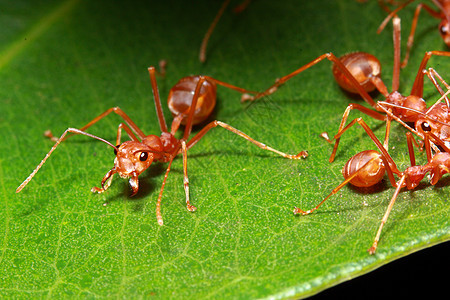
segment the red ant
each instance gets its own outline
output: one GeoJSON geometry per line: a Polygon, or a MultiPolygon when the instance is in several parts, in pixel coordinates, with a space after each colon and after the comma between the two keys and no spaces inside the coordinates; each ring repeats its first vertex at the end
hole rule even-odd
{"type": "MultiPolygon", "coordinates": [[[[393,196],[383,217],[372,246],[368,250],[369,254],[374,254],[377,248],[380,238],[382,229],[397,198],[401,188],[406,187],[411,190],[415,188],[429,171],[430,173],[430,184],[435,185],[443,175],[450,172],[450,152],[439,152],[431,158],[431,148],[429,142],[429,135],[433,136],[427,123],[422,123],[422,127],[425,134],[424,138],[427,155],[427,164],[420,166],[416,166],[413,145],[414,139],[411,133],[407,132],[407,141],[411,166],[407,168],[404,172],[400,172],[392,158],[388,153],[385,146],[384,147],[361,117],[354,120],[339,133],[340,136],[351,126],[356,123],[361,125],[375,144],[380,152],[373,150],[366,150],[358,153],[349,159],[341,171],[345,180],[334,189],[314,208],[305,211],[299,208],[295,207],[293,213],[298,214],[306,215],[315,211],[330,197],[335,194],[348,183],[358,187],[369,187],[375,185],[383,179],[386,172],[390,182],[396,189],[393,196]],[[396,183],[394,175],[396,175],[400,178],[396,183]]],[[[443,141],[439,141],[439,145],[445,147],[443,141]]]]}
{"type": "MultiPolygon", "coordinates": [[[[436,152],[444,151],[450,153],[450,120],[449,112],[450,102],[447,95],[450,93],[450,87],[443,79],[432,67],[428,70],[423,70],[422,73],[426,74],[438,90],[442,97],[430,107],[419,110],[407,106],[403,106],[387,101],[378,101],[377,106],[386,113],[386,136],[383,146],[387,149],[388,145],[390,126],[391,120],[395,120],[403,126],[425,141],[425,136],[427,136],[428,148],[432,148],[436,152]],[[446,88],[448,92],[444,92],[438,83],[435,77],[437,77],[446,88]],[[410,127],[406,122],[410,122],[414,120],[414,127],[410,127]],[[441,103],[444,98],[446,103],[441,103]]],[[[353,121],[344,128],[340,130],[334,138],[338,141],[344,131],[353,125],[355,121],[353,121]]],[[[329,161],[333,161],[337,150],[336,143],[329,161]]],[[[331,141],[325,132],[321,135],[330,142],[331,141]]],[[[431,159],[431,153],[427,152],[428,159],[431,159]]],[[[419,146],[416,142],[418,148],[419,146]]]]}
{"type": "Polygon", "coordinates": [[[390,103],[379,101],[378,104],[385,112],[388,116],[388,119],[394,119],[410,131],[425,140],[425,133],[423,129],[423,124],[427,124],[427,129],[432,148],[437,152],[443,150],[446,152],[450,152],[448,149],[450,146],[450,117],[449,112],[450,102],[447,96],[450,87],[433,68],[429,68],[429,70],[423,70],[438,89],[442,96],[439,100],[426,110],[422,111],[418,111],[410,108],[405,108],[392,103],[390,103]],[[394,110],[398,110],[401,109],[405,114],[416,115],[415,119],[414,128],[411,127],[393,113],[394,110]],[[445,94],[438,84],[435,78],[436,76],[445,86],[447,91],[445,94]],[[442,141],[445,146],[438,146],[442,141]],[[440,102],[445,98],[445,103],[440,102]]]}
{"type": "MultiPolygon", "coordinates": [[[[203,64],[206,60],[206,51],[209,40],[217,24],[225,10],[229,4],[231,0],[225,0],[219,10],[214,19],[210,25],[203,39],[200,47],[199,56],[199,61],[203,64]]],[[[251,0],[244,0],[241,4],[237,6],[233,9],[234,13],[241,13],[250,4],[251,0]]]]}
{"type": "Polygon", "coordinates": [[[161,200],[165,184],[174,158],[181,153],[183,160],[184,186],[187,209],[194,212],[197,208],[189,203],[189,182],[187,172],[187,150],[194,146],[210,129],[219,126],[224,128],[249,141],[264,150],[270,151],[289,159],[297,159],[304,158],[308,155],[305,150],[296,155],[292,155],[281,152],[253,139],[246,134],[225,123],[216,120],[209,123],[188,141],[192,126],[205,120],[214,108],[216,97],[216,84],[221,85],[243,93],[247,92],[254,93],[223,82],[207,76],[192,76],[181,79],[170,91],[168,99],[168,105],[174,117],[170,131],[169,132],[164,118],[157,86],[154,67],[149,67],[149,71],[157,115],[161,131],[161,136],[151,135],[145,135],[137,125],[118,107],[110,108],[80,129],[68,128],[57,141],[41,162],[23,183],[17,188],[16,193],[20,192],[28,183],[38,171],[58,145],[65,139],[68,133],[80,134],[100,140],[113,148],[116,156],[113,168],[106,173],[101,182],[101,188],[93,187],[90,191],[101,193],[107,190],[110,185],[114,174],[118,173],[123,178],[130,178],[129,183],[132,189],[131,197],[138,192],[139,187],[138,176],[148,168],[153,161],[169,162],[159,194],[156,207],[157,222],[163,226],[163,220],[161,214],[161,200]],[[112,112],[117,114],[126,122],[119,124],[117,133],[116,146],[101,138],[84,131],[112,112]],[[179,140],[174,136],[181,124],[185,124],[183,137],[179,140]],[[124,129],[131,139],[130,141],[121,142],[121,129],[124,129]]]}
{"type": "MultiPolygon", "coordinates": [[[[422,9],[422,8],[427,12],[433,17],[441,20],[439,27],[439,32],[446,45],[450,47],[450,0],[431,0],[438,9],[438,10],[433,9],[428,5],[424,3],[419,3],[416,7],[411,27],[410,33],[408,37],[406,54],[404,59],[402,63],[402,67],[406,66],[408,62],[411,49],[414,42],[414,35],[415,33],[419,15],[422,9]]],[[[396,14],[396,13],[412,2],[414,0],[410,0],[399,6],[389,14],[378,28],[377,33],[381,32],[392,17],[393,18],[396,14]]],[[[380,5],[387,11],[389,12],[389,9],[379,1],[380,5]]]]}
{"type": "MultiPolygon", "coordinates": [[[[432,51],[426,52],[419,67],[410,95],[405,97],[398,92],[399,87],[400,65],[400,19],[394,16],[393,20],[394,28],[393,32],[394,48],[394,64],[392,86],[393,91],[389,93],[380,76],[381,70],[381,65],[378,59],[374,56],[370,54],[362,52],[350,53],[339,58],[339,59],[332,53],[327,53],[320,56],[309,63],[289,74],[277,80],[273,85],[263,92],[253,96],[244,94],[240,100],[244,101],[248,100],[252,101],[275,92],[280,86],[293,77],[323,60],[327,59],[333,62],[333,67],[332,72],[337,83],[345,90],[352,93],[358,93],[373,109],[367,108],[359,104],[352,103],[348,105],[343,115],[335,141],[334,149],[330,157],[330,162],[333,162],[340,140],[340,133],[344,127],[351,110],[356,109],[365,114],[375,119],[387,122],[386,130],[388,133],[390,126],[390,119],[384,115],[386,108],[380,106],[380,102],[392,104],[392,113],[400,120],[407,122],[416,122],[418,114],[412,112],[411,110],[416,111],[425,112],[427,108],[425,102],[422,98],[423,93],[424,75],[422,71],[426,66],[428,61],[433,55],[450,57],[450,52],[438,51],[432,51]],[[376,102],[373,99],[368,93],[376,89],[385,97],[385,100],[376,102]]],[[[331,142],[327,134],[323,132],[322,137],[331,142]]],[[[388,136],[384,142],[388,143],[388,136]]]]}

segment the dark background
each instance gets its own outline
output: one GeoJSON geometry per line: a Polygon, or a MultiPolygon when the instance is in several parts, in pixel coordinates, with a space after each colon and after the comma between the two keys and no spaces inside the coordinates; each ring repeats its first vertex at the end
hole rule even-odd
{"type": "Polygon", "coordinates": [[[390,299],[394,297],[401,299],[448,299],[448,285],[450,281],[448,273],[450,265],[450,261],[448,255],[450,252],[450,242],[446,242],[412,254],[387,264],[367,274],[342,283],[336,286],[326,290],[310,298],[314,300],[329,299],[390,299]]]}

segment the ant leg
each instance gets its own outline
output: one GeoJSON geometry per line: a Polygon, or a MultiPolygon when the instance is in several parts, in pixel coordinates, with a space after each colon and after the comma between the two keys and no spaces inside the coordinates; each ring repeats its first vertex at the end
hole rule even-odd
{"type": "Polygon", "coordinates": [[[352,103],[350,104],[349,104],[344,112],[338,131],[334,138],[335,139],[335,143],[332,154],[331,155],[329,160],[330,162],[334,161],[334,160],[340,140],[340,136],[342,135],[342,132],[347,121],[349,114],[351,110],[356,109],[365,114],[373,118],[378,120],[383,121],[387,118],[386,117],[375,111],[358,104],[352,103]]]}
{"type": "Polygon", "coordinates": [[[410,33],[408,37],[407,44],[407,48],[404,59],[402,62],[402,68],[403,68],[407,65],[409,58],[412,46],[414,42],[414,37],[418,20],[418,18],[422,8],[423,8],[432,16],[438,19],[441,19],[439,11],[435,11],[426,4],[422,3],[421,3],[416,6],[416,8],[411,27],[410,33]]]}
{"type": "Polygon", "coordinates": [[[196,211],[196,207],[190,204],[189,195],[189,181],[187,171],[187,150],[186,141],[182,139],[181,143],[182,149],[183,163],[184,183],[184,188],[186,197],[186,201],[187,209],[192,212],[196,211]]]}
{"type": "MultiPolygon", "coordinates": [[[[405,57],[401,65],[402,69],[406,66],[408,62],[411,49],[414,41],[414,37],[418,20],[418,18],[422,8],[423,8],[432,16],[436,18],[441,19],[439,11],[435,11],[427,5],[423,3],[419,3],[416,7],[411,27],[410,33],[408,37],[407,45],[407,49],[405,55],[405,57]]],[[[385,27],[388,23],[390,19],[396,16],[397,12],[404,8],[407,5],[414,1],[410,0],[410,1],[406,2],[398,7],[387,16],[380,25],[377,30],[377,34],[380,34],[385,27]]]]}
{"type": "MultiPolygon", "coordinates": [[[[145,138],[146,136],[139,128],[123,110],[118,107],[112,107],[101,114],[95,118],[87,124],[79,129],[79,130],[84,131],[102,119],[108,115],[112,112],[113,112],[119,115],[131,129],[141,140],[145,138]]],[[[132,135],[129,136],[132,138],[132,135]]]]}
{"type": "Polygon", "coordinates": [[[39,170],[59,144],[64,140],[66,135],[70,132],[76,134],[80,134],[85,135],[89,137],[94,138],[105,143],[110,146],[116,150],[118,148],[109,142],[101,138],[86,132],[73,128],[68,128],[61,136],[56,142],[54,146],[51,149],[46,155],[44,158],[34,170],[22,183],[16,190],[16,193],[19,193],[31,180],[34,176],[39,170]]]}
{"type": "Polygon", "coordinates": [[[373,158],[367,162],[360,168],[350,176],[347,178],[340,184],[329,193],[317,206],[312,209],[305,211],[297,207],[294,207],[294,209],[293,213],[296,214],[306,215],[311,213],[318,209],[328,198],[335,194],[347,184],[354,178],[360,174],[362,172],[367,172],[367,170],[365,170],[365,167],[372,164],[379,157],[375,157],[373,158]]]}
{"type": "Polygon", "coordinates": [[[422,98],[423,94],[424,76],[423,70],[426,69],[426,66],[429,59],[433,56],[443,56],[450,57],[450,52],[444,51],[430,51],[426,52],[422,60],[420,65],[414,82],[410,94],[422,98]]]}
{"type": "MultiPolygon", "coordinates": [[[[416,164],[414,151],[413,144],[417,147],[419,146],[410,132],[406,132],[407,140],[408,151],[410,159],[411,166],[415,166],[416,164]]],[[[431,147],[429,133],[426,133],[424,137],[424,145],[426,152],[428,164],[432,159],[431,147]]]]}
{"type": "MultiPolygon", "coordinates": [[[[116,142],[116,146],[120,145],[121,135],[121,130],[122,128],[126,131],[130,138],[134,141],[138,141],[137,137],[135,136],[131,130],[126,124],[122,123],[120,123],[118,127],[116,142]]],[[[58,138],[54,136],[52,132],[49,130],[47,130],[44,132],[44,136],[48,138],[52,141],[55,142],[59,139],[58,138]]],[[[70,137],[70,136],[71,135],[67,136],[70,137]]]]}
{"type": "Polygon", "coordinates": [[[158,62],[159,70],[156,71],[156,75],[157,74],[162,77],[165,77],[166,73],[166,69],[167,65],[168,64],[166,60],[163,59],[158,62]]]}
{"type": "MultiPolygon", "coordinates": [[[[377,30],[377,34],[380,34],[382,30],[383,31],[385,27],[391,19],[395,16],[396,16],[397,12],[404,8],[406,6],[410,3],[414,1],[415,0],[411,0],[409,1],[404,3],[396,8],[396,9],[389,13],[388,17],[387,15],[386,17],[379,26],[377,30]]],[[[380,2],[382,1],[378,1],[380,6],[386,11],[389,12],[389,9],[380,2]]]]}
{"type": "MultiPolygon", "coordinates": [[[[383,0],[377,0],[378,4],[382,9],[388,13],[392,12],[391,11],[388,6],[383,2],[386,2],[383,0]]],[[[359,2],[364,3],[362,2],[367,2],[367,0],[356,0],[359,2]]],[[[389,1],[385,1],[388,2],[390,3],[389,1]]]]}
{"type": "MultiPolygon", "coordinates": [[[[414,152],[413,143],[418,147],[418,145],[410,132],[406,132],[407,140],[408,151],[410,159],[411,166],[415,166],[416,165],[414,152]]],[[[431,133],[427,133],[424,137],[424,145],[426,152],[428,164],[432,159],[431,147],[429,134],[430,135],[432,134],[431,133]]]]}
{"type": "Polygon", "coordinates": [[[234,133],[247,140],[264,150],[267,150],[289,159],[295,159],[306,158],[308,155],[307,151],[302,151],[296,155],[287,154],[270,147],[260,142],[255,140],[246,134],[235,128],[227,124],[220,121],[215,120],[207,125],[190,140],[187,144],[187,149],[189,149],[193,146],[211,129],[215,127],[220,126],[234,133]]]}
{"type": "Polygon", "coordinates": [[[209,76],[204,76],[208,81],[213,82],[217,84],[242,93],[244,98],[248,97],[252,97],[250,96],[246,95],[248,94],[258,94],[258,92],[256,91],[247,90],[230,84],[216,79],[209,76]]]}
{"type": "MultiPolygon", "coordinates": [[[[124,128],[127,132],[130,137],[131,138],[136,141],[137,139],[135,135],[131,132],[133,131],[141,140],[146,136],[132,120],[118,107],[114,107],[107,110],[92,120],[87,124],[79,129],[80,131],[84,131],[102,119],[108,115],[112,112],[117,114],[122,117],[122,118],[132,131],[128,130],[124,128]]],[[[56,142],[59,139],[55,138],[49,129],[43,134],[47,137],[56,142]]],[[[118,140],[120,138],[118,132],[118,140]]],[[[122,125],[120,123],[119,127],[122,125]]],[[[71,136],[70,134],[67,138],[71,136]]]]}
{"type": "Polygon", "coordinates": [[[383,217],[379,228],[377,232],[376,236],[372,245],[368,250],[369,254],[373,255],[375,253],[381,234],[382,229],[387,220],[390,213],[397,198],[401,188],[404,186],[404,182],[407,175],[403,175],[397,184],[397,186],[393,196],[383,217]]]}
{"type": "MultiPolygon", "coordinates": [[[[186,198],[187,209],[192,212],[196,211],[196,207],[190,204],[189,195],[189,183],[187,171],[187,150],[188,148],[185,140],[181,140],[182,153],[183,157],[184,186],[186,198]]],[[[161,204],[163,192],[171,167],[174,157],[169,160],[169,164],[166,171],[157,201],[156,208],[156,215],[158,224],[162,226],[163,224],[163,219],[161,213],[161,204]]],[[[174,151],[175,154],[179,151],[174,151]]]]}
{"type": "Polygon", "coordinates": [[[179,128],[185,116],[184,114],[179,114],[175,116],[174,117],[174,118],[171,125],[171,129],[170,133],[175,136],[175,135],[179,128]]]}
{"type": "Polygon", "coordinates": [[[52,130],[47,130],[44,132],[44,136],[51,140],[51,141],[55,142],[59,139],[56,137],[55,137],[51,131],[52,130]]]}
{"type": "Polygon", "coordinates": [[[411,49],[414,42],[414,37],[418,20],[421,9],[423,5],[423,3],[419,3],[416,7],[411,27],[410,33],[407,40],[407,47],[404,58],[401,65],[402,68],[406,67],[407,63],[408,63],[411,49]]]}
{"type": "MultiPolygon", "coordinates": [[[[213,21],[205,34],[205,35],[202,41],[199,53],[199,61],[203,64],[206,60],[206,51],[209,40],[217,24],[220,19],[226,8],[229,4],[231,0],[225,0],[222,5],[215,17],[213,21]]],[[[233,9],[234,14],[235,13],[240,13],[245,10],[251,1],[252,0],[245,0],[240,4],[233,9]]]]}
{"type": "MultiPolygon", "coordinates": [[[[259,93],[254,96],[244,95],[242,101],[248,100],[253,101],[262,97],[270,95],[274,93],[278,88],[280,86],[293,77],[299,74],[305,70],[315,65],[320,62],[324,59],[327,59],[332,62],[336,64],[339,69],[350,82],[357,91],[366,102],[373,107],[377,106],[376,105],[371,96],[367,93],[350,72],[334,54],[330,52],[322,55],[298,69],[287,75],[279,79],[277,79],[275,83],[263,92],[259,93]]],[[[378,87],[379,85],[377,80],[374,84],[378,87]]]]}
{"type": "Polygon", "coordinates": [[[233,8],[233,12],[236,13],[240,13],[245,10],[252,0],[244,0],[242,3],[233,8]]]}
{"type": "Polygon", "coordinates": [[[183,140],[187,140],[191,132],[193,123],[193,119],[201,88],[203,84],[206,79],[204,76],[199,76],[199,79],[196,86],[193,97],[189,112],[187,117],[186,122],[185,130],[183,136],[183,140]]]}
{"type": "Polygon", "coordinates": [[[137,141],[138,140],[135,135],[134,135],[132,131],[126,124],[122,123],[120,123],[118,127],[116,142],[116,146],[119,146],[121,143],[121,130],[122,128],[126,131],[129,136],[133,141],[137,141]]]}
{"type": "Polygon", "coordinates": [[[91,188],[91,192],[96,193],[102,193],[106,191],[109,187],[112,181],[113,175],[118,172],[114,169],[116,168],[114,167],[106,173],[101,182],[101,188],[95,187],[95,186],[91,188]]]}
{"type": "Polygon", "coordinates": [[[428,163],[429,162],[430,162],[432,158],[431,147],[429,138],[428,134],[425,134],[424,139],[424,145],[426,153],[428,163]]]}
{"type": "MultiPolygon", "coordinates": [[[[157,114],[158,119],[160,126],[161,131],[164,132],[168,132],[167,125],[163,114],[161,102],[155,75],[156,69],[152,66],[148,68],[149,73],[151,82],[153,95],[157,114]]],[[[142,136],[141,139],[143,138],[142,136]]]]}
{"type": "Polygon", "coordinates": [[[433,143],[429,143],[430,147],[434,148],[433,149],[436,153],[441,152],[445,152],[450,153],[450,149],[446,143],[441,139],[435,135],[431,132],[427,132],[424,139],[425,141],[425,138],[429,138],[432,142],[433,143]],[[442,150],[435,146],[435,144],[439,145],[442,149],[442,150]]]}
{"type": "Polygon", "coordinates": [[[392,86],[392,91],[398,91],[399,87],[400,67],[400,50],[401,46],[400,42],[401,36],[401,30],[400,19],[396,15],[393,19],[393,36],[394,56],[394,60],[392,86]]]}
{"type": "MultiPolygon", "coordinates": [[[[401,6],[395,10],[390,14],[388,16],[383,22],[376,33],[380,33],[381,31],[392,16],[393,16],[393,37],[394,59],[393,71],[392,88],[393,91],[398,91],[399,85],[400,68],[400,64],[401,54],[400,55],[401,45],[400,41],[401,39],[401,29],[400,18],[396,17],[396,12],[408,4],[409,2],[401,6]]],[[[383,93],[386,97],[389,95],[383,93]]]]}
{"type": "Polygon", "coordinates": [[[222,5],[215,17],[213,21],[205,34],[205,35],[202,41],[199,53],[199,61],[203,64],[206,60],[206,50],[208,42],[215,28],[223,13],[229,4],[231,0],[225,0],[222,5]]]}
{"type": "Polygon", "coordinates": [[[410,162],[411,166],[415,166],[416,164],[414,152],[413,143],[417,146],[416,147],[418,146],[414,138],[410,132],[406,132],[407,140],[408,151],[410,159],[410,162]]]}
{"type": "Polygon", "coordinates": [[[388,117],[387,116],[386,123],[385,140],[384,139],[383,148],[385,148],[387,151],[388,147],[390,133],[391,123],[392,119],[388,117]]]}
{"type": "MultiPolygon", "coordinates": [[[[202,64],[206,61],[206,48],[213,32],[216,27],[217,24],[225,11],[225,10],[230,2],[230,0],[225,0],[214,18],[214,19],[206,32],[204,37],[203,38],[202,42],[198,56],[198,61],[199,59],[202,64]]],[[[243,12],[247,7],[250,3],[251,0],[244,0],[244,1],[233,9],[233,12],[237,14],[243,12]]]]}
{"type": "Polygon", "coordinates": [[[156,208],[156,216],[158,224],[161,226],[163,225],[163,219],[161,213],[161,203],[163,192],[171,167],[174,157],[171,157],[170,161],[169,159],[169,164],[166,170],[166,172],[163,181],[157,201],[156,208]]]}
{"type": "MultiPolygon", "coordinates": [[[[446,103],[447,107],[450,107],[450,103],[448,98],[447,96],[448,92],[450,89],[450,87],[435,69],[430,67],[428,70],[423,70],[423,71],[428,77],[433,84],[439,92],[444,98],[446,103]],[[437,77],[440,82],[444,85],[447,90],[446,94],[442,89],[440,85],[438,83],[435,77],[437,77]]],[[[428,109],[426,113],[427,113],[432,110],[437,103],[441,102],[442,98],[442,97],[437,101],[437,102],[428,109]]]]}
{"type": "MultiPolygon", "coordinates": [[[[450,87],[442,77],[434,68],[430,67],[427,72],[427,70],[422,71],[425,72],[429,77],[431,76],[433,79],[431,80],[434,82],[437,80],[433,80],[434,79],[434,76],[436,76],[446,88],[447,90],[450,89],[450,87]],[[431,75],[432,74],[427,74],[429,73],[428,72],[433,74],[431,75]]],[[[441,96],[443,93],[444,92],[441,92],[441,96]]]]}

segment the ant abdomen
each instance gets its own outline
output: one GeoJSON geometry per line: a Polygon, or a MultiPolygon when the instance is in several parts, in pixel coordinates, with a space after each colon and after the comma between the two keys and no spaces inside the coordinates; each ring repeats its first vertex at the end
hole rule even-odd
{"type": "Polygon", "coordinates": [[[348,160],[342,170],[343,177],[346,179],[352,176],[355,176],[350,181],[351,184],[358,187],[368,187],[372,186],[381,181],[384,176],[385,172],[385,167],[380,153],[374,150],[366,150],[358,153],[348,160]]]}
{"type": "MultiPolygon", "coordinates": [[[[353,52],[345,55],[339,58],[342,63],[355,78],[367,93],[375,90],[376,86],[373,84],[372,79],[380,76],[381,72],[381,64],[378,59],[374,56],[370,54],[363,52],[353,52]]],[[[333,64],[332,72],[338,84],[345,90],[352,93],[358,93],[354,86],[350,81],[335,64],[333,64]]]]}
{"type": "MultiPolygon", "coordinates": [[[[199,76],[189,76],[181,79],[171,88],[168,98],[168,107],[174,116],[181,114],[185,115],[181,123],[185,126],[187,116],[193,99],[195,87],[196,87],[199,80],[199,76]]],[[[216,102],[216,84],[206,79],[201,88],[193,119],[193,125],[198,124],[207,119],[214,109],[216,102]]]]}

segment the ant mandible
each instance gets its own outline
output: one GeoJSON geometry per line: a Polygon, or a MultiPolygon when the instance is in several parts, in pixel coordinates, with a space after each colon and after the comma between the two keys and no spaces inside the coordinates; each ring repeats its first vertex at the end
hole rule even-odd
{"type": "MultiPolygon", "coordinates": [[[[429,140],[430,136],[436,137],[429,130],[429,126],[426,122],[422,123],[423,132],[425,132],[424,141],[426,149],[428,162],[424,165],[416,165],[413,145],[414,139],[411,133],[407,132],[407,142],[411,166],[407,168],[403,173],[399,171],[394,161],[385,148],[362,118],[357,118],[351,123],[357,123],[361,125],[377,147],[380,152],[373,150],[366,150],[358,153],[351,157],[342,169],[342,173],[345,180],[334,189],[315,207],[306,211],[296,207],[294,209],[294,214],[308,215],[318,209],[322,204],[341,189],[348,183],[358,187],[370,187],[380,182],[383,178],[386,172],[390,182],[396,189],[391,199],[387,209],[384,215],[372,245],[368,250],[369,254],[375,254],[381,235],[382,229],[387,220],[389,215],[402,187],[406,187],[411,190],[415,188],[429,171],[430,174],[429,179],[431,184],[435,185],[443,175],[450,172],[450,152],[439,152],[432,157],[429,140]],[[400,179],[396,182],[394,175],[398,176],[400,179]]],[[[437,143],[445,148],[445,143],[441,141],[437,143]]],[[[348,125],[341,134],[350,127],[348,125]]]]}
{"type": "MultiPolygon", "coordinates": [[[[450,57],[450,52],[440,51],[430,51],[425,53],[421,63],[409,96],[404,96],[398,92],[400,80],[400,19],[394,16],[393,21],[394,61],[392,87],[392,92],[389,93],[386,86],[380,77],[381,71],[381,64],[375,56],[364,52],[356,52],[348,54],[338,58],[332,53],[325,53],[312,61],[291,73],[279,79],[271,86],[263,92],[252,96],[245,94],[242,96],[241,101],[252,101],[274,93],[280,86],[290,79],[323,60],[327,59],[334,63],[332,70],[335,79],[341,88],[351,93],[357,93],[373,108],[371,109],[356,103],[352,103],[347,106],[342,118],[335,141],[333,151],[330,157],[330,162],[333,162],[340,140],[340,133],[345,126],[346,122],[351,110],[355,109],[375,119],[387,122],[386,130],[388,133],[390,126],[390,119],[384,115],[385,111],[379,104],[382,101],[375,102],[368,93],[376,89],[385,97],[383,103],[390,103],[396,105],[392,110],[393,114],[400,120],[407,122],[416,122],[417,114],[411,112],[411,110],[423,112],[427,109],[425,101],[421,98],[423,94],[424,74],[422,71],[426,67],[427,63],[432,56],[445,56],[450,57]]],[[[326,133],[321,135],[330,142],[326,133]]],[[[384,141],[388,144],[388,135],[384,141]]]]}
{"type": "Polygon", "coordinates": [[[187,209],[194,212],[197,208],[190,204],[189,193],[189,182],[187,172],[187,150],[194,146],[210,129],[220,126],[249,141],[264,150],[270,151],[289,159],[298,159],[307,157],[307,151],[302,151],[296,155],[292,155],[281,152],[253,139],[246,134],[225,123],[216,120],[209,123],[188,141],[193,124],[198,124],[207,118],[214,107],[216,98],[216,85],[218,84],[241,92],[254,93],[231,85],[207,76],[192,76],[181,79],[170,91],[168,99],[168,105],[174,116],[170,131],[169,131],[164,118],[155,75],[155,68],[150,66],[149,71],[156,110],[162,136],[150,135],[145,135],[141,129],[118,107],[110,108],[80,129],[68,128],[57,141],[41,162],[23,183],[17,188],[16,193],[20,192],[29,182],[56,148],[66,137],[67,133],[80,134],[102,141],[113,148],[116,156],[113,168],[108,171],[101,181],[101,187],[92,187],[91,192],[104,193],[110,185],[114,174],[118,174],[123,178],[129,178],[129,183],[132,190],[131,196],[135,195],[139,189],[138,176],[150,166],[153,161],[169,162],[159,194],[156,207],[157,220],[159,225],[164,225],[161,213],[161,201],[165,184],[174,158],[181,153],[183,161],[184,185],[187,209]],[[125,122],[119,124],[117,133],[116,146],[101,138],[84,131],[112,112],[118,114],[125,122]],[[179,140],[174,136],[181,124],[185,124],[183,137],[179,140]],[[122,128],[132,140],[121,143],[121,136],[122,128]]]}
{"type": "MultiPolygon", "coordinates": [[[[415,33],[419,15],[422,9],[422,8],[427,12],[433,17],[441,20],[439,27],[439,32],[445,44],[450,48],[450,0],[431,0],[438,9],[439,10],[435,10],[428,5],[424,3],[419,3],[416,7],[411,27],[411,30],[407,42],[407,48],[406,52],[405,57],[401,65],[403,68],[407,65],[409,58],[411,49],[413,45],[414,41],[414,35],[415,33]]],[[[389,14],[381,24],[378,29],[376,33],[380,33],[384,28],[391,18],[393,18],[397,13],[399,11],[409,4],[415,0],[411,0],[406,2],[399,6],[391,12],[389,14]]],[[[380,4],[385,10],[389,12],[389,9],[379,1],[380,4]]]]}

